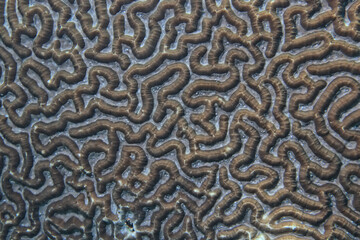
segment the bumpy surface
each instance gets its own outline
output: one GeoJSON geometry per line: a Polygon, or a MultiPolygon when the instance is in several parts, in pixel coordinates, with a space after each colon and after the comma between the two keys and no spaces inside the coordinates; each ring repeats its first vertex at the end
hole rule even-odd
{"type": "Polygon", "coordinates": [[[293,1],[289,0],[221,0],[170,0],[164,1],[92,0],[0,0],[0,65],[1,69],[0,152],[1,187],[0,202],[0,239],[356,239],[360,239],[360,164],[360,136],[358,126],[360,122],[360,62],[360,1],[326,0],[293,1]]]}

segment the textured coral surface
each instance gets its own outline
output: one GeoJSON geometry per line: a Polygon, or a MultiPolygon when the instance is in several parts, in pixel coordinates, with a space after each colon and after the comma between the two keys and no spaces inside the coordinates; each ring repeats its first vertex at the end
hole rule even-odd
{"type": "Polygon", "coordinates": [[[360,0],[354,0],[142,0],[0,0],[0,239],[204,239],[360,239],[360,82],[360,0]]]}

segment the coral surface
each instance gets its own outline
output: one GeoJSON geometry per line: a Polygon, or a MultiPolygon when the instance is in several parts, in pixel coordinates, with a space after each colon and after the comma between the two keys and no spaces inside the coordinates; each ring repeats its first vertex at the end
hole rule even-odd
{"type": "Polygon", "coordinates": [[[142,0],[0,0],[0,239],[204,239],[360,239],[360,81],[360,0],[354,0],[142,0]]]}

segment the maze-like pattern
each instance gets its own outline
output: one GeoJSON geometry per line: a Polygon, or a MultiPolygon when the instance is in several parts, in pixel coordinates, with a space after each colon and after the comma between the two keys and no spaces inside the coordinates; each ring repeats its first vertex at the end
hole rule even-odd
{"type": "Polygon", "coordinates": [[[1,96],[0,123],[0,239],[261,239],[360,239],[360,164],[360,136],[358,126],[360,122],[360,62],[360,1],[340,0],[233,0],[148,0],[142,1],[120,0],[0,0],[0,92],[1,96]]]}

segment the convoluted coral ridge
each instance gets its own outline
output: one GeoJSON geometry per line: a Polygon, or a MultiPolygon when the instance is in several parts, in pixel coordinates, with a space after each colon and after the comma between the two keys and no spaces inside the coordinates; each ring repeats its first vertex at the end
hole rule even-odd
{"type": "Polygon", "coordinates": [[[119,0],[0,0],[0,92],[1,96],[0,123],[0,239],[284,239],[360,239],[360,128],[360,62],[360,1],[356,0],[221,0],[149,0],[141,1],[119,0]]]}

